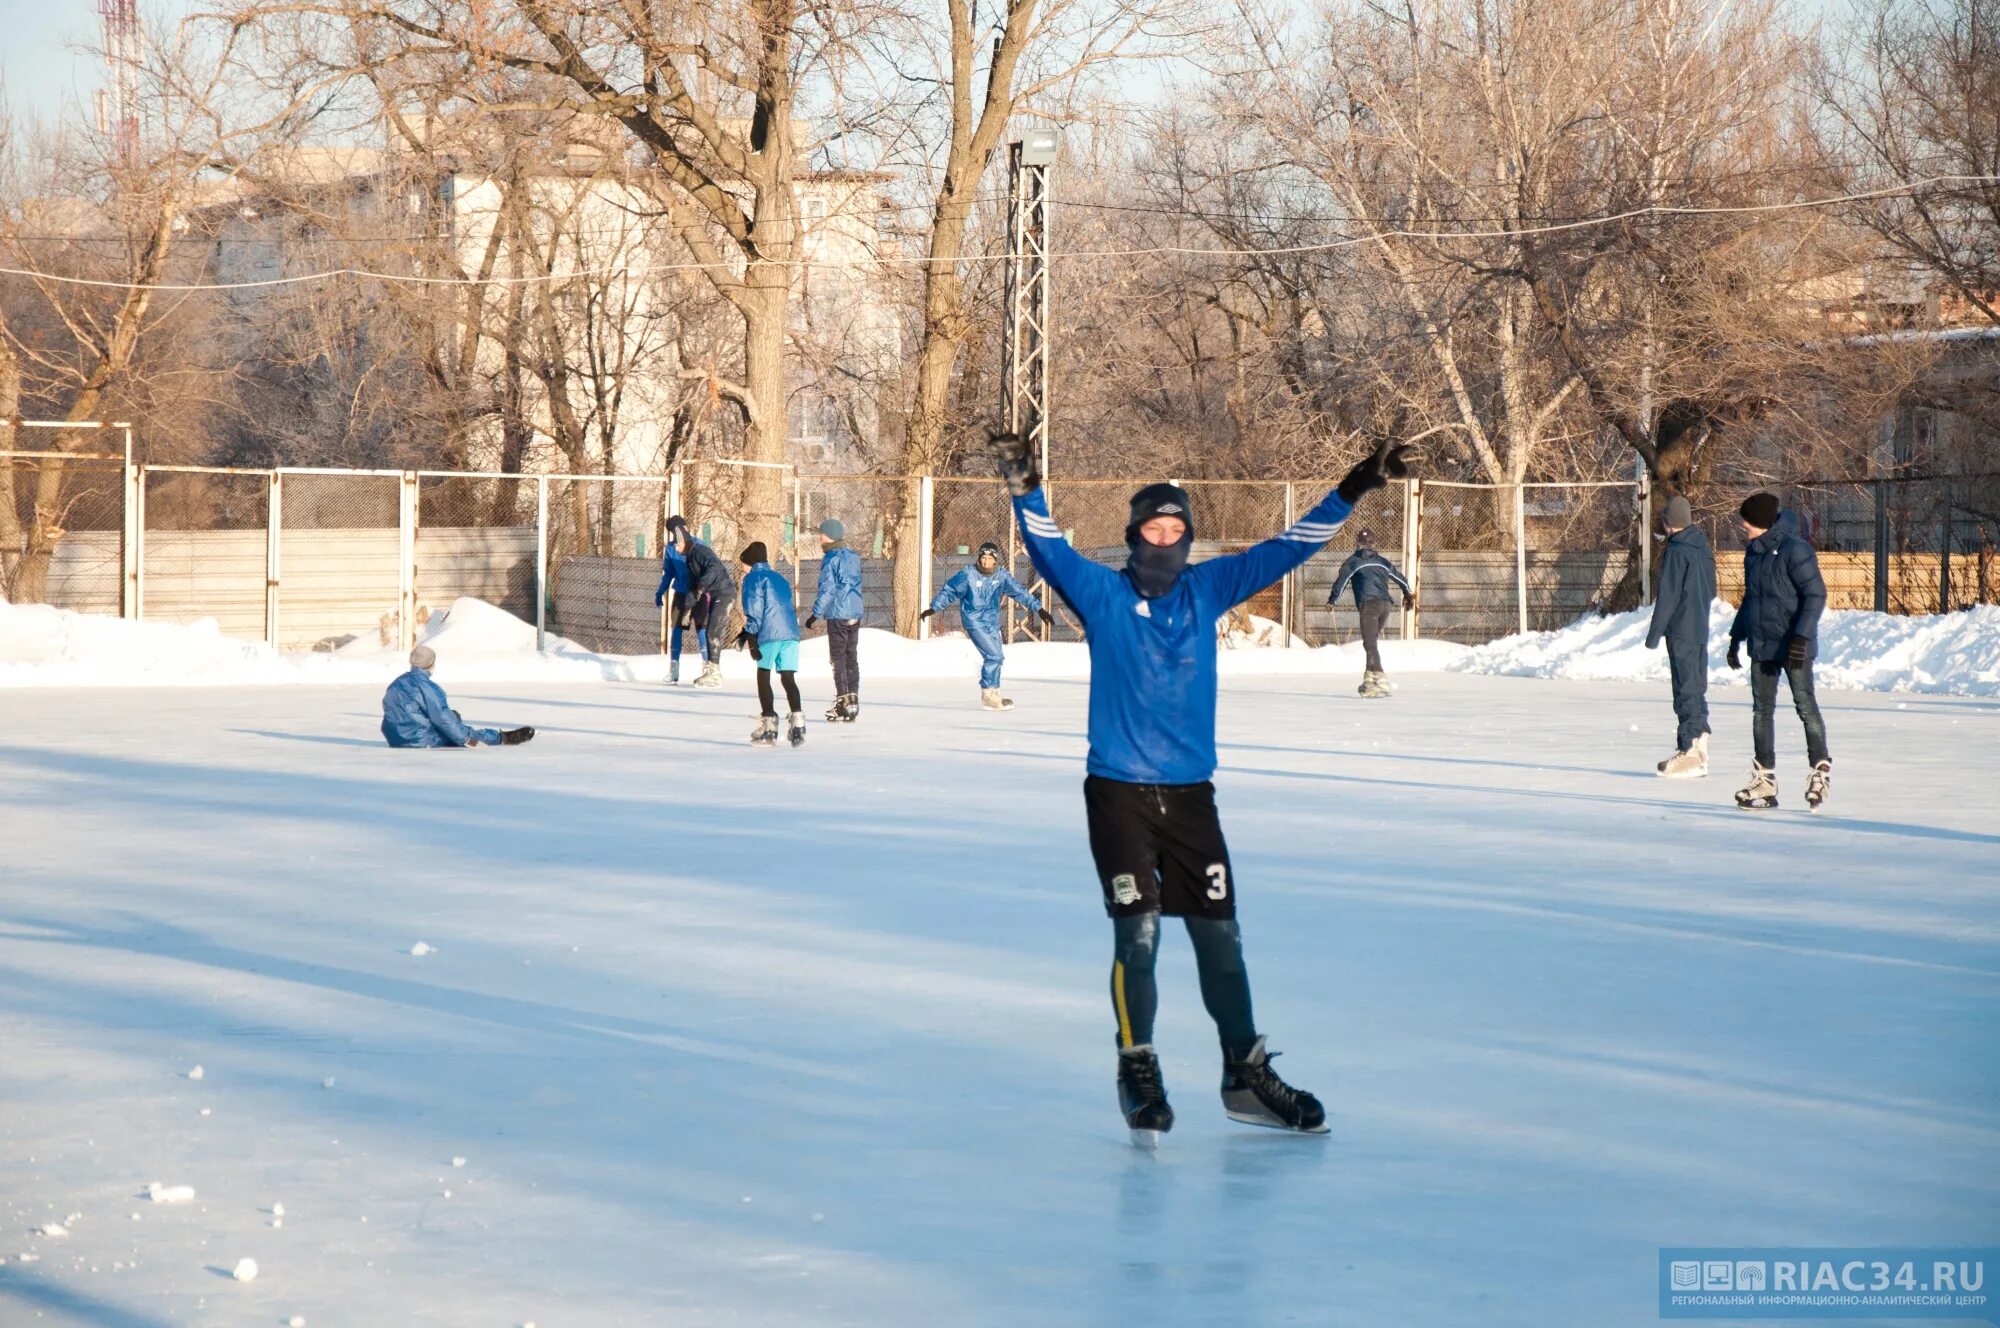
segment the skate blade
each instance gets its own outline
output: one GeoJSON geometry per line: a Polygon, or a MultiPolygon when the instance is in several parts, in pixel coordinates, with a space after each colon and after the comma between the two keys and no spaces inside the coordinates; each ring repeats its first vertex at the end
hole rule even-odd
{"type": "Polygon", "coordinates": [[[1660,778],[1680,780],[1706,778],[1710,773],[1708,769],[1703,768],[1698,770],[1677,772],[1659,771],[1658,774],[1660,778]]]}
{"type": "Polygon", "coordinates": [[[1312,1135],[1325,1135],[1330,1133],[1330,1124],[1323,1122],[1320,1126],[1312,1128],[1294,1127],[1272,1118],[1233,1111],[1225,1109],[1225,1114],[1232,1120],[1237,1122],[1285,1132],[1312,1135]]]}
{"type": "Polygon", "coordinates": [[[1150,1152],[1158,1149],[1163,1131],[1133,1128],[1129,1131],[1131,1144],[1136,1148],[1150,1152]]]}

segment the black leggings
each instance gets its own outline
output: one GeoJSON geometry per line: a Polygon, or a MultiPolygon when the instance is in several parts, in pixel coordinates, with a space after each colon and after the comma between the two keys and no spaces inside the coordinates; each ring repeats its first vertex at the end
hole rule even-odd
{"type": "MultiPolygon", "coordinates": [[[[1236,1060],[1249,1053],[1257,1038],[1239,927],[1234,919],[1187,917],[1184,921],[1195,952],[1204,1003],[1216,1027],[1225,1054],[1236,1060]]],[[[1111,983],[1121,1048],[1151,1044],[1158,1002],[1155,971],[1160,913],[1150,912],[1114,919],[1114,964],[1111,983]]]]}
{"type": "MultiPolygon", "coordinates": [[[[761,705],[761,713],[765,716],[775,717],[777,713],[771,678],[774,670],[759,668],[757,674],[758,693],[761,705]]],[[[803,708],[794,670],[778,671],[789,703],[790,713],[799,714],[803,708]]]]}

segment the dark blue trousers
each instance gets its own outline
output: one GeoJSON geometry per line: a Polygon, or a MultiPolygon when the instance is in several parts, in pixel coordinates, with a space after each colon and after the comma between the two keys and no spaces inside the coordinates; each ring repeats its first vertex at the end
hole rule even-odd
{"type": "Polygon", "coordinates": [[[1688,751],[1697,737],[1711,732],[1706,695],[1708,680],[1708,653],[1706,641],[1669,637],[1665,639],[1671,671],[1673,705],[1677,720],[1677,750],[1688,751]]]}

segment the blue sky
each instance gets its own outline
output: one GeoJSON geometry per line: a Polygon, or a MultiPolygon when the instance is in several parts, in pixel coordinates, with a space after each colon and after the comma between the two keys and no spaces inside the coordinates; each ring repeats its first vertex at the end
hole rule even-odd
{"type": "MultiPolygon", "coordinates": [[[[17,115],[52,116],[67,108],[73,113],[92,116],[94,94],[102,84],[102,68],[96,56],[75,47],[98,44],[100,25],[95,0],[0,0],[0,86],[4,86],[7,103],[17,115]]],[[[141,0],[141,15],[147,22],[172,22],[191,7],[187,0],[168,0],[165,4],[141,0]]]]}

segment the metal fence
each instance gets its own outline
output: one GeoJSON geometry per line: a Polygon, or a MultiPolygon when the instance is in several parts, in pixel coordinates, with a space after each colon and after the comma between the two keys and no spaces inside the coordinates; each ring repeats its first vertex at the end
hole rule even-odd
{"type": "MultiPolygon", "coordinates": [[[[428,619],[464,595],[478,598],[588,649],[622,654],[659,651],[667,640],[667,612],[653,601],[666,522],[676,512],[731,565],[753,529],[765,531],[774,563],[795,582],[803,617],[817,580],[820,523],[837,518],[863,564],[867,622],[923,635],[916,613],[987,541],[1057,615],[1053,629],[1009,605],[1006,628],[1012,638],[1078,639],[1081,626],[1033,575],[1003,487],[993,479],[809,474],[723,462],[690,463],[663,477],[141,466],[112,453],[0,452],[0,498],[11,493],[13,522],[0,528],[0,581],[13,599],[170,622],[213,619],[224,633],[290,650],[409,646],[428,619]]],[[[1246,605],[1234,626],[1259,617],[1287,629],[1276,637],[1311,644],[1352,641],[1359,632],[1351,596],[1328,602],[1341,563],[1362,536],[1402,568],[1418,596],[1390,630],[1475,644],[1517,631],[1555,629],[1625,594],[1627,603],[1645,597],[1647,569],[1631,565],[1652,507],[1643,485],[1631,481],[1495,486],[1414,480],[1369,496],[1336,543],[1246,605]]],[[[1805,481],[1778,489],[1819,549],[1834,605],[1930,613],[1995,599],[2000,475],[1951,478],[1805,481]]],[[[1188,481],[1198,560],[1241,549],[1290,527],[1325,495],[1327,481],[1188,481]]],[[[1056,479],[1048,491],[1055,520],[1083,556],[1120,567],[1133,479],[1056,479]]],[[[1717,545],[1724,596],[1741,583],[1732,505],[1699,509],[1717,545]]]]}

